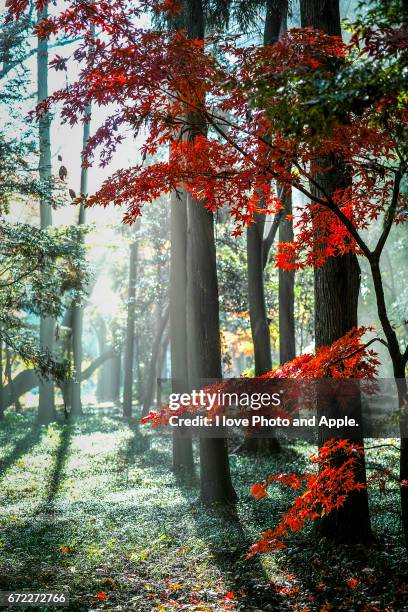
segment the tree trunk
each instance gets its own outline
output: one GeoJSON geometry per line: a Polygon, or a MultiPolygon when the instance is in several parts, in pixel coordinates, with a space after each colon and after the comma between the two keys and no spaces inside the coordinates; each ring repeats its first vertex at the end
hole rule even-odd
{"type": "MultiPolygon", "coordinates": [[[[295,338],[294,297],[295,273],[294,271],[283,270],[279,267],[279,356],[281,365],[294,359],[296,355],[295,338]]],[[[293,227],[293,222],[291,218],[287,219],[285,215],[292,215],[292,193],[284,193],[282,197],[282,202],[285,208],[284,213],[280,221],[279,230],[279,242],[292,242],[294,238],[293,227]]]]}
{"type": "MultiPolygon", "coordinates": [[[[207,211],[203,203],[195,201],[188,193],[187,198],[187,328],[188,332],[187,347],[187,354],[189,369],[189,386],[194,389],[200,388],[205,379],[222,379],[218,289],[213,214],[207,211]]],[[[236,496],[230,474],[227,439],[223,438],[200,438],[200,474],[201,498],[204,504],[235,502],[236,496]]],[[[203,40],[205,28],[202,0],[190,0],[186,6],[187,33],[190,38],[203,40]]],[[[201,134],[205,128],[198,117],[197,130],[201,134]]],[[[194,138],[195,127],[190,130],[189,138],[194,138]]],[[[194,115],[191,119],[194,126],[196,122],[194,115]]]]}
{"type": "Polygon", "coordinates": [[[255,222],[250,225],[247,230],[247,267],[248,289],[248,300],[251,328],[252,339],[254,348],[255,376],[259,376],[269,372],[272,368],[270,334],[266,311],[264,290],[263,253],[264,215],[258,214],[255,218],[255,222]]]}
{"type": "Polygon", "coordinates": [[[158,360],[161,341],[169,318],[169,310],[167,307],[159,320],[155,338],[153,343],[149,367],[149,373],[145,391],[145,395],[143,403],[143,407],[142,416],[146,416],[152,406],[154,397],[155,384],[157,377],[158,360]]]}
{"type": "MultiPolygon", "coordinates": [[[[333,343],[357,325],[357,314],[360,283],[360,269],[356,255],[349,254],[338,257],[330,257],[322,267],[315,270],[315,336],[316,348],[333,343]]],[[[340,510],[333,512],[319,521],[319,529],[322,534],[330,538],[349,543],[364,542],[371,539],[371,530],[367,490],[365,489],[347,497],[346,503],[340,510]]],[[[311,26],[322,30],[328,34],[341,36],[340,16],[338,0],[331,2],[320,0],[301,0],[302,27],[311,26]]],[[[318,184],[327,192],[331,194],[337,189],[346,187],[350,182],[351,178],[340,160],[322,159],[317,162],[319,166],[330,165],[330,171],[315,175],[318,184]]],[[[357,476],[362,484],[366,483],[365,459],[363,455],[357,469],[357,476]]],[[[357,405],[354,410],[361,414],[361,403],[358,398],[357,405]]],[[[325,442],[323,434],[319,430],[320,444],[325,442]]],[[[364,446],[364,441],[361,437],[357,442],[364,446]]]]}
{"type": "Polygon", "coordinates": [[[124,376],[123,399],[123,416],[126,418],[132,418],[133,396],[133,376],[134,354],[135,332],[136,289],[137,275],[138,247],[137,242],[135,239],[130,245],[129,268],[128,305],[126,335],[124,359],[124,376]]]}
{"type": "MultiPolygon", "coordinates": [[[[207,380],[222,378],[219,317],[218,287],[216,265],[216,253],[214,236],[213,215],[205,209],[203,203],[196,202],[188,193],[187,200],[188,230],[187,235],[187,304],[188,358],[190,386],[194,389],[201,388],[207,380]]],[[[223,438],[200,438],[200,476],[202,501],[207,504],[233,502],[236,498],[230,475],[227,440],[223,438]]]]}
{"type": "MultiPolygon", "coordinates": [[[[397,335],[394,327],[388,317],[384,292],[384,288],[380,266],[380,256],[371,255],[370,264],[376,297],[378,313],[387,342],[389,352],[393,365],[393,371],[398,393],[399,419],[401,441],[400,448],[400,482],[404,481],[408,481],[408,439],[407,435],[408,427],[408,415],[406,409],[408,401],[408,394],[406,374],[406,369],[408,358],[408,346],[402,354],[397,335]]],[[[400,488],[402,525],[406,548],[408,549],[408,487],[403,485],[400,488]]]]}
{"type": "MultiPolygon", "coordinates": [[[[255,214],[253,223],[247,228],[247,264],[248,300],[251,328],[251,332],[254,350],[255,376],[260,376],[272,370],[271,346],[269,324],[266,311],[264,287],[264,270],[271,244],[267,245],[264,239],[265,216],[261,214],[255,214]]],[[[286,29],[287,9],[288,9],[287,0],[266,0],[266,15],[264,29],[263,45],[271,45],[278,41],[280,36],[286,29]]],[[[271,437],[259,439],[250,437],[246,438],[243,448],[248,452],[276,452],[280,450],[280,444],[271,431],[271,437]]],[[[279,305],[281,301],[279,288],[279,305]]]]}
{"type": "Polygon", "coordinates": [[[10,386],[11,391],[16,412],[19,413],[22,411],[21,403],[20,403],[18,395],[16,392],[16,390],[12,376],[12,370],[11,353],[9,347],[6,346],[5,352],[6,354],[5,372],[7,381],[10,386]]]}
{"type": "MultiPolygon", "coordinates": [[[[174,191],[171,195],[171,252],[170,275],[170,339],[171,361],[172,393],[188,392],[187,326],[187,298],[186,294],[187,288],[187,198],[186,191],[176,194],[174,191]]],[[[192,440],[187,429],[181,429],[176,426],[173,430],[173,469],[177,472],[193,472],[193,459],[192,440]]]]}
{"type": "MultiPolygon", "coordinates": [[[[45,229],[52,225],[52,211],[48,193],[50,189],[51,173],[50,114],[46,113],[39,118],[39,175],[45,195],[40,198],[40,217],[41,229],[45,229]]],[[[56,419],[54,392],[54,382],[50,379],[40,379],[39,388],[39,409],[38,416],[40,424],[47,424],[56,419]]],[[[38,38],[37,57],[37,102],[40,103],[48,97],[48,40],[38,38]]],[[[40,346],[53,354],[55,322],[51,317],[41,317],[40,322],[40,346]]],[[[38,20],[46,18],[48,14],[46,6],[43,11],[38,13],[38,20]]]]}
{"type": "MultiPolygon", "coordinates": [[[[294,359],[296,355],[295,340],[294,307],[294,289],[295,275],[294,271],[285,271],[279,268],[279,357],[281,365],[294,359]]],[[[264,44],[274,44],[287,30],[288,0],[267,0],[267,8],[264,35],[264,44]]],[[[279,242],[293,242],[293,222],[291,218],[287,219],[285,215],[292,215],[292,193],[290,188],[283,190],[282,186],[277,185],[278,193],[285,208],[279,224],[279,242]]]]}
{"type": "MultiPolygon", "coordinates": [[[[408,430],[408,416],[406,412],[406,408],[408,401],[408,395],[407,380],[405,376],[405,364],[399,359],[394,365],[394,374],[396,381],[398,393],[398,398],[400,410],[400,426],[402,433],[400,444],[400,482],[408,482],[408,437],[405,435],[408,430]]],[[[408,548],[408,486],[400,486],[401,504],[401,515],[404,539],[406,548],[408,548]]]]}
{"type": "MultiPolygon", "coordinates": [[[[74,380],[72,384],[71,397],[71,415],[77,415],[82,414],[81,388],[82,356],[82,342],[84,309],[82,305],[74,304],[72,311],[72,343],[74,374],[74,380]]],[[[91,110],[89,105],[85,111],[86,121],[83,128],[83,140],[82,151],[84,152],[90,136],[90,126],[91,110]]],[[[81,195],[86,195],[88,191],[88,167],[81,167],[80,191],[81,195]]],[[[78,226],[86,224],[86,218],[85,207],[81,203],[79,211],[78,226]]]]}
{"type": "MultiPolygon", "coordinates": [[[[171,211],[170,230],[171,236],[169,309],[170,309],[170,338],[172,393],[189,392],[188,373],[187,342],[187,194],[183,189],[176,192],[172,192],[170,201],[171,211]]],[[[173,470],[177,473],[192,474],[194,469],[193,449],[191,436],[187,428],[175,427],[173,431],[173,470]]],[[[189,21],[187,17],[187,8],[183,2],[183,11],[179,14],[172,17],[169,27],[175,30],[186,28],[189,21]]]]}
{"type": "MultiPolygon", "coordinates": [[[[162,340],[160,347],[158,360],[157,375],[158,379],[167,379],[167,372],[164,372],[164,367],[166,363],[166,359],[170,340],[169,330],[167,328],[162,340]]],[[[161,381],[158,380],[156,388],[156,405],[159,407],[162,403],[162,388],[161,381]]]]}
{"type": "Polygon", "coordinates": [[[112,363],[112,390],[111,394],[113,402],[119,402],[120,398],[121,384],[122,355],[123,353],[119,352],[113,357],[112,363]]]}

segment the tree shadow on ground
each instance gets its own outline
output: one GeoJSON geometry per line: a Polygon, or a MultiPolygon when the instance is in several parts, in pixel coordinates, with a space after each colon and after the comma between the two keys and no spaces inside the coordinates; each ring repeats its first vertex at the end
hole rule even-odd
{"type": "Polygon", "coordinates": [[[55,510],[55,501],[62,481],[64,476],[64,471],[69,455],[69,448],[73,434],[74,424],[70,423],[61,425],[60,438],[55,458],[53,467],[47,487],[48,492],[43,503],[37,510],[37,514],[47,513],[50,514],[55,510]]]}
{"type": "Polygon", "coordinates": [[[360,610],[408,610],[408,559],[395,551],[401,550],[401,541],[397,541],[395,537],[383,538],[382,542],[369,545],[343,545],[319,536],[316,530],[311,528],[288,540],[288,547],[280,553],[282,563],[289,574],[294,576],[296,585],[305,602],[309,598],[309,607],[313,610],[327,609],[339,611],[360,610]]]}
{"type": "Polygon", "coordinates": [[[197,535],[206,541],[213,561],[221,573],[225,584],[227,588],[239,602],[240,609],[248,610],[253,608],[263,610],[274,610],[283,609],[276,593],[271,587],[269,578],[258,556],[246,559],[252,541],[245,530],[235,506],[209,508],[201,506],[200,511],[195,514],[197,535]],[[213,524],[213,530],[208,527],[208,520],[213,524]]]}

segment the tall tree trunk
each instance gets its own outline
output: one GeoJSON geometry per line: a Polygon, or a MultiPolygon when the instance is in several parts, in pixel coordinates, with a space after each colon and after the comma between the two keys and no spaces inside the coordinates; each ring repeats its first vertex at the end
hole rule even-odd
{"type": "MultiPolygon", "coordinates": [[[[315,269],[315,334],[316,348],[331,344],[357,325],[358,300],[360,284],[360,269],[356,255],[349,254],[338,257],[330,257],[322,267],[315,269]]],[[[351,543],[368,541],[371,537],[371,530],[367,490],[363,490],[349,495],[345,504],[340,510],[332,513],[319,521],[319,529],[324,536],[351,543]]],[[[312,26],[332,35],[341,36],[340,14],[338,0],[328,2],[321,0],[300,0],[302,27],[312,26]]],[[[315,175],[316,180],[324,190],[331,194],[337,189],[346,187],[350,182],[351,178],[340,159],[322,159],[317,162],[322,167],[327,164],[331,169],[327,172],[315,175]]],[[[366,483],[365,459],[363,455],[357,469],[357,475],[362,483],[366,483]]],[[[320,432],[320,445],[325,442],[322,432],[320,432]]],[[[361,404],[359,400],[357,411],[361,413],[361,404]]],[[[364,439],[357,440],[363,445],[364,439]]]]}
{"type": "MultiPolygon", "coordinates": [[[[143,402],[143,410],[142,415],[146,416],[152,406],[154,398],[155,383],[157,378],[159,352],[162,339],[169,317],[169,310],[167,306],[165,311],[159,318],[155,338],[153,343],[149,367],[149,372],[148,379],[146,384],[144,401],[143,402]]],[[[159,305],[160,311],[161,309],[161,305],[159,305]]]]}
{"type": "MultiPolygon", "coordinates": [[[[74,304],[72,310],[72,343],[74,374],[74,380],[72,384],[71,399],[71,415],[77,415],[82,414],[81,388],[82,356],[83,314],[84,316],[84,309],[82,305],[74,304]]],[[[83,137],[82,152],[84,152],[90,136],[91,109],[89,105],[85,112],[86,119],[83,129],[83,137]]],[[[88,191],[88,167],[81,167],[80,190],[81,195],[86,195],[88,191]]],[[[78,225],[81,226],[86,224],[86,214],[84,205],[82,203],[79,210],[78,225]]]]}
{"type": "MultiPolygon", "coordinates": [[[[272,368],[271,349],[269,323],[266,311],[264,287],[264,269],[267,262],[269,250],[272,245],[276,231],[275,226],[270,229],[274,236],[264,239],[265,215],[255,214],[253,223],[247,228],[247,264],[248,300],[251,328],[251,332],[254,350],[255,376],[259,376],[269,372],[272,368]]],[[[270,45],[277,42],[282,32],[286,30],[287,11],[288,9],[287,0],[267,0],[263,44],[270,45]]],[[[244,445],[245,450],[252,452],[268,451],[275,452],[279,451],[280,446],[272,431],[269,438],[247,438],[244,445]]],[[[281,306],[281,279],[279,275],[279,306],[281,306]]],[[[281,331],[281,317],[282,313],[280,307],[279,316],[279,325],[281,331]]]]}
{"type": "MultiPolygon", "coordinates": [[[[171,252],[170,275],[170,339],[171,361],[172,393],[188,392],[187,325],[187,201],[187,193],[183,191],[176,195],[175,191],[171,195],[171,252]]],[[[190,473],[193,469],[193,457],[192,440],[187,429],[181,429],[176,426],[173,430],[173,469],[177,472],[184,471],[190,473]]]]}
{"type": "MultiPolygon", "coordinates": [[[[187,328],[188,332],[187,351],[189,370],[189,386],[198,389],[206,379],[218,379],[222,378],[219,313],[218,287],[213,214],[206,209],[202,202],[197,202],[188,193],[187,198],[187,328]]],[[[234,502],[236,495],[231,481],[227,440],[223,438],[200,438],[200,473],[201,499],[205,504],[234,502]]],[[[186,6],[186,21],[188,37],[203,40],[205,28],[202,0],[190,0],[186,6]]],[[[201,134],[205,128],[198,117],[197,130],[201,134]]],[[[192,140],[195,136],[193,126],[189,135],[192,140]]],[[[195,125],[195,119],[193,115],[191,124],[195,125]]]]}
{"type": "MultiPolygon", "coordinates": [[[[51,186],[51,155],[50,128],[51,118],[49,113],[44,113],[39,120],[39,174],[44,193],[40,200],[40,217],[41,229],[45,229],[52,225],[52,210],[50,202],[49,193],[51,186]]],[[[54,394],[54,383],[52,379],[40,379],[39,390],[39,410],[38,415],[40,423],[45,424],[52,422],[56,418],[54,394]]],[[[38,38],[37,57],[37,102],[40,103],[48,97],[48,40],[38,38]]],[[[40,317],[40,346],[52,354],[54,346],[55,322],[51,317],[40,317]]],[[[47,6],[38,15],[39,20],[46,18],[48,14],[47,6]]]]}
{"type": "MultiPolygon", "coordinates": [[[[188,373],[187,342],[187,195],[184,189],[177,192],[172,192],[170,204],[171,208],[170,230],[171,238],[169,307],[170,311],[170,342],[172,389],[173,393],[189,392],[188,373]]],[[[173,430],[173,469],[176,473],[191,474],[194,468],[192,438],[187,428],[176,426],[173,430]]],[[[184,0],[182,12],[172,18],[169,27],[174,30],[186,28],[188,23],[186,1],[184,0]]]]}
{"type": "Polygon", "coordinates": [[[137,274],[138,248],[137,240],[135,238],[130,245],[129,268],[128,305],[126,334],[124,360],[124,376],[123,399],[123,416],[126,418],[132,418],[133,394],[133,377],[134,355],[135,333],[136,290],[137,274]]]}
{"type": "MultiPolygon", "coordinates": [[[[264,269],[267,259],[269,249],[271,245],[264,240],[265,214],[255,214],[253,223],[247,229],[247,265],[248,287],[248,298],[252,337],[254,348],[255,376],[263,375],[272,369],[270,334],[266,311],[264,288],[264,269]]],[[[281,34],[286,28],[287,11],[288,9],[287,0],[266,0],[266,14],[264,28],[263,45],[271,45],[278,41],[281,34]]]]}
{"type": "MultiPolygon", "coordinates": [[[[290,361],[296,357],[295,340],[294,309],[294,286],[295,276],[294,271],[285,271],[279,268],[279,358],[280,364],[290,361]]],[[[288,0],[267,0],[267,6],[264,37],[264,44],[274,44],[287,30],[288,0]]],[[[290,188],[284,190],[281,185],[277,185],[277,191],[285,208],[279,223],[279,242],[293,242],[293,220],[286,215],[292,215],[292,193],[290,188]]]]}
{"type": "MultiPolygon", "coordinates": [[[[206,210],[203,204],[196,201],[188,193],[187,200],[188,228],[187,239],[187,315],[189,376],[191,388],[200,388],[208,380],[222,378],[219,316],[218,287],[216,265],[216,253],[214,235],[213,214],[206,210]]],[[[227,440],[223,438],[200,438],[200,476],[202,501],[206,504],[232,502],[237,498],[232,485],[229,466],[227,440]]]]}

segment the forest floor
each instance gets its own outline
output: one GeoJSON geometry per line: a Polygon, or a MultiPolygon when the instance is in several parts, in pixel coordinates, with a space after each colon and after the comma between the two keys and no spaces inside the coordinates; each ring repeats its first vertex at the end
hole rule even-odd
{"type": "MultiPolygon", "coordinates": [[[[390,486],[384,491],[373,489],[370,500],[377,541],[372,547],[334,546],[324,540],[317,540],[311,528],[291,538],[288,548],[276,554],[245,560],[248,548],[266,528],[273,526],[294,494],[277,488],[270,497],[257,502],[248,496],[249,486],[270,473],[281,471],[302,471],[312,448],[305,443],[286,443],[280,455],[258,458],[240,455],[231,455],[232,475],[239,498],[236,508],[226,511],[205,509],[198,500],[198,482],[179,481],[171,471],[171,439],[144,426],[138,431],[134,423],[124,423],[115,411],[95,410],[71,423],[55,423],[47,427],[37,427],[33,414],[22,415],[9,414],[0,426],[0,590],[50,590],[70,592],[70,610],[265,610],[327,611],[332,610],[397,611],[408,609],[408,566],[400,535],[397,488],[390,486]]],[[[367,452],[369,469],[397,468],[397,451],[389,447],[367,452]]]]}

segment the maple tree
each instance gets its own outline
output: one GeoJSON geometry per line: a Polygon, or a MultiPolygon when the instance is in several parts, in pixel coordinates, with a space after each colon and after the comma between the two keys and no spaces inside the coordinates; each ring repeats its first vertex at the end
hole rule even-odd
{"type": "MultiPolygon", "coordinates": [[[[408,347],[402,348],[387,311],[379,261],[393,226],[407,221],[407,199],[401,187],[407,170],[407,111],[403,69],[407,64],[408,38],[404,25],[406,10],[399,2],[399,14],[373,9],[364,23],[358,23],[349,44],[312,28],[294,29],[273,45],[261,48],[241,45],[238,37],[211,36],[204,42],[188,38],[182,31],[168,32],[141,27],[138,19],[144,10],[179,12],[178,2],[94,3],[81,0],[68,3],[69,7],[37,24],[38,35],[47,37],[60,31],[69,36],[83,35],[83,41],[72,58],[80,63],[79,79],[40,104],[36,111],[39,118],[55,104],[62,103],[62,119],[73,124],[82,119],[90,102],[116,108],[88,142],[83,164],[91,164],[99,147],[101,164],[107,166],[127,127],[142,138],[141,163],[117,172],[105,182],[100,190],[86,199],[85,205],[127,205],[124,221],[130,223],[141,214],[141,208],[162,194],[185,189],[211,212],[226,205],[236,222],[235,235],[253,222],[254,214],[274,214],[282,210],[282,204],[271,188],[271,178],[304,194],[308,201],[295,218],[294,242],[280,244],[276,264],[285,269],[322,266],[329,258],[351,253],[364,256],[368,260],[376,294],[378,313],[394,370],[401,408],[407,401],[405,370],[408,359],[408,347]],[[353,180],[343,188],[328,194],[320,178],[332,170],[331,164],[319,165],[320,159],[341,159],[353,180]],[[376,228],[379,238],[372,247],[364,236],[367,229],[376,228]],[[170,149],[168,160],[148,161],[165,147],[170,149]],[[194,138],[183,139],[183,132],[194,130],[194,138]],[[93,39],[90,27],[101,33],[93,39]]],[[[408,475],[408,439],[402,437],[400,475],[403,481],[408,475]]],[[[404,533],[408,542],[408,491],[401,490],[404,533]]],[[[23,0],[9,8],[17,18],[28,6],[23,0]]],[[[299,376],[312,362],[304,357],[294,365],[299,376]]],[[[68,58],[56,57],[51,64],[58,70],[64,69],[68,58]]],[[[321,352],[314,363],[318,371],[325,354],[321,352]]],[[[401,425],[408,419],[402,411],[401,425]]]]}

